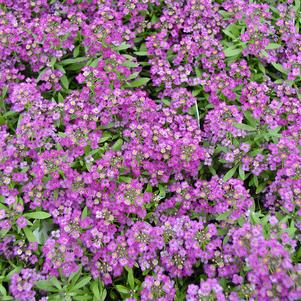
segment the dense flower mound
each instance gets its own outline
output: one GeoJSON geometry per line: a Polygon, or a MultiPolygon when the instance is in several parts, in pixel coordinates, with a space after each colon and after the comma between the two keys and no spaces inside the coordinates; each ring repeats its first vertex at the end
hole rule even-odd
{"type": "Polygon", "coordinates": [[[300,1],[194,0],[0,0],[0,289],[0,300],[40,301],[103,301],[107,300],[178,301],[270,301],[301,300],[301,68],[300,1]]]}

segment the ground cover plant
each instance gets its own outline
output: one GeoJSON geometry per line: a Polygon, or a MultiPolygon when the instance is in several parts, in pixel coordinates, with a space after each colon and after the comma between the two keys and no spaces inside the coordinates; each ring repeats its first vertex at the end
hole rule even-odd
{"type": "Polygon", "coordinates": [[[301,69],[300,1],[192,0],[36,0],[0,0],[0,300],[40,301],[169,300],[182,301],[301,300],[301,252],[300,241],[301,219],[301,69]]]}

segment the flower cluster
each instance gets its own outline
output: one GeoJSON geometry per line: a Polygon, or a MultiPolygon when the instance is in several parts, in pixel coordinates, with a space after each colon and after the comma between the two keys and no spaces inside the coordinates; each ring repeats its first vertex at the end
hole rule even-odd
{"type": "Polygon", "coordinates": [[[0,0],[0,268],[0,300],[107,300],[217,300],[221,301],[264,300],[301,300],[301,152],[300,56],[301,38],[299,31],[300,1],[255,1],[237,0],[218,1],[204,0],[74,0],[58,1],[0,0]]]}

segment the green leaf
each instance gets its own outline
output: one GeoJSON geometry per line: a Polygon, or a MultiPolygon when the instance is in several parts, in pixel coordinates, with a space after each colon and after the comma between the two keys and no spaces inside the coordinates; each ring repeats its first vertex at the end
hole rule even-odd
{"type": "Polygon", "coordinates": [[[53,286],[53,283],[52,285],[51,280],[41,280],[36,282],[35,281],[35,286],[39,289],[50,292],[58,292],[59,290],[53,286]]]}
{"type": "Polygon", "coordinates": [[[110,133],[104,132],[103,137],[102,136],[99,140],[99,143],[102,143],[112,138],[112,135],[110,133]]]}
{"type": "Polygon", "coordinates": [[[202,91],[202,90],[200,87],[199,89],[195,89],[192,91],[192,95],[195,96],[199,95],[202,91]]]}
{"type": "Polygon", "coordinates": [[[12,301],[10,300],[15,301],[15,300],[13,297],[9,296],[3,296],[2,298],[1,296],[1,301],[12,301]]]}
{"type": "Polygon", "coordinates": [[[144,85],[148,83],[151,80],[148,78],[140,78],[136,80],[129,83],[129,86],[133,88],[136,88],[144,85]]]}
{"type": "Polygon", "coordinates": [[[123,140],[122,139],[118,139],[114,144],[112,147],[113,150],[115,151],[119,151],[121,148],[123,144],[123,140]]]}
{"type": "Polygon", "coordinates": [[[217,174],[215,170],[212,166],[207,167],[209,168],[210,173],[214,176],[217,174]]]}
{"type": "Polygon", "coordinates": [[[12,275],[16,274],[14,273],[18,273],[22,270],[22,266],[17,266],[9,272],[5,277],[5,279],[4,277],[5,281],[9,281],[11,279],[12,275]]]}
{"type": "Polygon", "coordinates": [[[133,271],[132,269],[128,269],[128,276],[127,280],[132,290],[133,289],[135,288],[134,276],[133,271]]]}
{"type": "Polygon", "coordinates": [[[282,65],[274,62],[272,62],[272,66],[277,70],[282,73],[287,75],[288,73],[283,67],[282,65]]]}
{"type": "Polygon", "coordinates": [[[58,101],[59,103],[63,103],[64,101],[64,97],[60,94],[62,93],[58,93],[58,101]]]}
{"type": "Polygon", "coordinates": [[[114,49],[118,51],[125,50],[132,47],[131,45],[127,44],[124,42],[122,43],[118,46],[114,47],[116,48],[114,49]]]}
{"type": "Polygon", "coordinates": [[[4,125],[6,123],[6,119],[4,117],[0,116],[0,125],[4,125]]]}
{"type": "Polygon", "coordinates": [[[153,192],[152,187],[150,183],[148,183],[145,191],[148,192],[152,192],[152,190],[153,192]]]}
{"type": "Polygon", "coordinates": [[[226,235],[223,240],[223,245],[227,244],[228,240],[229,242],[230,236],[226,235]]]}
{"type": "Polygon", "coordinates": [[[68,282],[71,282],[71,285],[69,286],[73,287],[80,277],[82,272],[82,266],[80,266],[77,271],[72,273],[69,277],[68,282]]]}
{"type": "Polygon", "coordinates": [[[55,64],[57,59],[56,57],[52,57],[49,65],[52,67],[54,67],[55,64]]]}
{"type": "Polygon", "coordinates": [[[255,176],[253,178],[255,186],[258,187],[259,183],[258,182],[258,178],[259,177],[255,176]]]}
{"type": "Polygon", "coordinates": [[[88,213],[88,209],[87,206],[85,206],[82,212],[81,219],[83,220],[86,216],[87,218],[88,213]]]}
{"type": "Polygon", "coordinates": [[[128,294],[129,293],[129,289],[122,285],[117,285],[115,286],[117,291],[123,294],[128,294]]]}
{"type": "Polygon", "coordinates": [[[92,278],[93,277],[87,276],[85,277],[78,282],[77,283],[72,289],[72,290],[76,290],[82,287],[83,287],[89,283],[92,278]]]}
{"type": "Polygon", "coordinates": [[[104,287],[101,293],[101,297],[100,301],[105,301],[107,296],[107,291],[104,287]]]}
{"type": "Polygon", "coordinates": [[[261,192],[267,185],[265,182],[262,182],[261,185],[260,183],[256,189],[255,193],[257,194],[261,192]]]}
{"type": "Polygon", "coordinates": [[[52,277],[50,280],[51,284],[53,284],[57,289],[61,290],[62,288],[61,284],[56,277],[52,277]]]}
{"type": "Polygon", "coordinates": [[[264,65],[260,62],[258,60],[258,67],[261,72],[265,74],[266,72],[264,65]]]}
{"type": "Polygon", "coordinates": [[[31,219],[46,219],[52,216],[50,215],[52,214],[50,214],[46,212],[40,211],[36,211],[38,212],[25,213],[24,216],[31,219]]]}
{"type": "Polygon", "coordinates": [[[245,110],[244,115],[250,125],[255,128],[256,126],[257,128],[258,123],[259,122],[255,119],[250,111],[246,111],[245,110]]]}
{"type": "Polygon", "coordinates": [[[98,280],[94,280],[91,284],[90,286],[94,296],[98,301],[100,298],[100,293],[98,285],[98,280]]]}
{"type": "Polygon", "coordinates": [[[282,45],[275,43],[269,43],[266,47],[265,49],[269,50],[276,49],[282,46],[282,45]]]}
{"type": "Polygon", "coordinates": [[[234,126],[239,129],[247,131],[256,131],[256,128],[252,127],[252,126],[240,123],[233,123],[234,126]]]}
{"type": "Polygon", "coordinates": [[[42,76],[47,70],[47,68],[45,68],[41,70],[37,78],[37,82],[39,82],[40,81],[42,76]]]}
{"type": "Polygon", "coordinates": [[[63,75],[60,79],[61,82],[63,87],[66,89],[70,88],[69,87],[69,82],[67,77],[65,76],[67,75],[63,75]]]}
{"type": "Polygon", "coordinates": [[[147,56],[148,54],[148,52],[146,51],[137,51],[139,52],[134,52],[135,55],[140,56],[147,56]]]}
{"type": "Polygon", "coordinates": [[[245,180],[245,172],[242,168],[242,165],[239,165],[239,175],[242,180],[245,180]]]}
{"type": "Polygon", "coordinates": [[[224,182],[228,181],[231,177],[232,179],[232,177],[236,171],[238,166],[237,165],[235,166],[226,173],[223,179],[224,182]]]}
{"type": "Polygon", "coordinates": [[[231,213],[232,212],[229,211],[225,212],[221,214],[218,215],[215,219],[218,221],[226,220],[230,215],[231,213]]]}
{"type": "Polygon", "coordinates": [[[26,237],[29,242],[38,242],[37,239],[33,233],[30,229],[31,228],[26,227],[22,229],[24,230],[23,231],[26,237]]]}
{"type": "Polygon", "coordinates": [[[49,220],[41,220],[39,221],[40,225],[38,228],[33,231],[33,233],[39,243],[42,244],[45,242],[49,235],[48,235],[51,231],[53,229],[53,225],[51,221],[51,220],[47,219],[49,220]]]}
{"type": "Polygon", "coordinates": [[[80,52],[80,45],[79,45],[75,47],[73,51],[73,56],[74,58],[78,57],[78,56],[80,52]]]}
{"type": "Polygon", "coordinates": [[[119,176],[119,180],[120,182],[131,183],[132,179],[131,177],[123,176],[119,176]]]}
{"type": "Polygon", "coordinates": [[[226,57],[231,57],[236,56],[240,54],[241,54],[242,50],[243,49],[232,48],[234,47],[230,47],[226,49],[225,48],[224,53],[226,57]]]}
{"type": "Polygon", "coordinates": [[[226,29],[221,31],[225,32],[224,33],[232,39],[235,40],[236,38],[235,34],[234,36],[233,33],[232,33],[228,30],[226,29]]]}
{"type": "Polygon", "coordinates": [[[251,222],[252,220],[253,224],[261,224],[261,221],[259,216],[261,215],[260,211],[259,213],[251,212],[250,216],[251,218],[251,222]]]}
{"type": "Polygon", "coordinates": [[[62,66],[63,65],[77,64],[85,61],[88,61],[88,58],[86,57],[76,57],[78,58],[74,58],[66,59],[62,61],[61,62],[62,66]]]}
{"type": "Polygon", "coordinates": [[[86,67],[87,62],[85,60],[84,62],[76,63],[64,66],[66,67],[64,68],[68,71],[77,71],[81,70],[85,65],[86,67]]]}
{"type": "Polygon", "coordinates": [[[139,74],[139,72],[135,72],[131,74],[128,78],[130,80],[137,78],[137,77],[139,74]]]}
{"type": "Polygon", "coordinates": [[[7,294],[5,287],[1,284],[0,285],[0,292],[2,296],[6,296],[7,294]]]}
{"type": "Polygon", "coordinates": [[[2,89],[1,99],[3,100],[6,96],[7,95],[8,87],[9,86],[4,86],[2,89]]]}
{"type": "Polygon", "coordinates": [[[66,72],[62,65],[57,63],[55,64],[55,68],[59,70],[64,74],[66,74],[66,72]]]}
{"type": "Polygon", "coordinates": [[[286,232],[292,237],[294,237],[295,233],[297,230],[295,227],[291,227],[284,230],[284,232],[286,232]]]}
{"type": "Polygon", "coordinates": [[[13,116],[18,115],[18,112],[14,111],[10,111],[6,112],[3,116],[4,118],[8,118],[13,116]]]}
{"type": "Polygon", "coordinates": [[[139,64],[128,60],[124,62],[123,61],[122,65],[129,68],[134,68],[139,66],[139,64]]]}
{"type": "Polygon", "coordinates": [[[166,190],[165,186],[164,186],[161,184],[158,185],[159,191],[160,193],[159,194],[161,198],[165,198],[166,194],[166,190]]]}

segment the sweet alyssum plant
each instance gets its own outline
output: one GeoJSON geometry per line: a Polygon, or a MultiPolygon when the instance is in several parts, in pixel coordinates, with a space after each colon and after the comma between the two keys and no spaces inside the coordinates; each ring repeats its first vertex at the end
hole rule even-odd
{"type": "Polygon", "coordinates": [[[0,0],[0,187],[0,300],[41,301],[167,300],[188,301],[301,300],[301,248],[300,243],[301,217],[301,73],[300,1],[192,0],[105,0],[72,0],[56,1],[0,0]]]}

